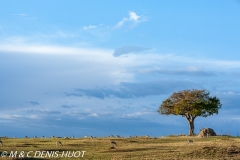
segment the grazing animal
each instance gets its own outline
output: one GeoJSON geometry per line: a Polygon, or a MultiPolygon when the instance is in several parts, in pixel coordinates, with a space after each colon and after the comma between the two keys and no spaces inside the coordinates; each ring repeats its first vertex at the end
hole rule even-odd
{"type": "Polygon", "coordinates": [[[108,137],[112,138],[116,138],[112,135],[108,137]]]}
{"type": "Polygon", "coordinates": [[[56,144],[56,146],[63,146],[61,142],[59,141],[57,141],[56,144]]]}
{"type": "Polygon", "coordinates": [[[193,140],[188,140],[188,143],[193,143],[195,141],[193,140]]]}
{"type": "Polygon", "coordinates": [[[0,140],[0,146],[2,147],[3,146],[3,142],[0,140]]]}
{"type": "Polygon", "coordinates": [[[110,146],[111,148],[115,148],[117,145],[118,144],[114,141],[111,141],[110,146]]]}

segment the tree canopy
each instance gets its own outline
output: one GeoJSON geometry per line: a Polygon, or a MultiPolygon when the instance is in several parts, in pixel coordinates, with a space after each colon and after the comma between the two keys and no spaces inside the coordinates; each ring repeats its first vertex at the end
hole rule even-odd
{"type": "Polygon", "coordinates": [[[198,90],[192,89],[194,90],[185,90],[177,92],[174,92],[170,97],[163,101],[159,108],[158,112],[161,114],[168,115],[180,115],[184,117],[188,120],[190,128],[189,132],[189,136],[194,134],[194,121],[197,116],[199,116],[206,117],[214,114],[218,114],[218,110],[220,109],[222,105],[217,97],[212,97],[210,96],[210,92],[205,90],[198,90]]]}

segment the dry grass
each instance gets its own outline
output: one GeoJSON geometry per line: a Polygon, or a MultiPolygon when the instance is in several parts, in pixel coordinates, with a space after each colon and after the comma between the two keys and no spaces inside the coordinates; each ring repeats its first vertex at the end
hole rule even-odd
{"type": "MultiPolygon", "coordinates": [[[[223,137],[211,137],[207,138],[187,137],[165,137],[163,138],[115,138],[117,139],[109,138],[97,138],[91,139],[87,138],[73,139],[8,139],[1,139],[3,143],[3,147],[0,148],[0,157],[4,150],[9,153],[12,151],[18,151],[19,154],[22,150],[26,153],[29,151],[58,151],[61,156],[62,152],[71,151],[86,151],[83,158],[48,158],[51,159],[75,159],[98,160],[141,160],[176,159],[223,159],[221,160],[230,159],[240,159],[240,138],[234,137],[229,138],[223,137]],[[117,147],[111,147],[110,141],[113,141],[117,143],[117,147]],[[56,141],[61,141],[64,146],[56,146],[56,141]],[[194,143],[188,143],[189,139],[194,139],[194,143]]],[[[35,160],[40,159],[44,159],[42,158],[30,158],[35,160]]],[[[6,159],[5,157],[0,159],[6,159]]],[[[14,158],[17,159],[22,159],[20,158],[14,158]]]]}

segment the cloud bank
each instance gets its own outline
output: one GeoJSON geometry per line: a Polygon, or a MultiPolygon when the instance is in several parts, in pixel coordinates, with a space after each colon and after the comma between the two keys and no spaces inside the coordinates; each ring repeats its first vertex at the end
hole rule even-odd
{"type": "Polygon", "coordinates": [[[68,93],[65,95],[70,96],[75,96],[80,97],[84,96],[100,98],[101,99],[113,97],[124,98],[134,98],[150,96],[155,95],[161,95],[188,88],[190,89],[195,87],[198,85],[191,82],[178,80],[179,81],[169,80],[163,80],[161,81],[154,81],[150,82],[138,83],[122,82],[119,86],[115,86],[111,88],[102,87],[101,89],[100,87],[93,89],[86,89],[78,88],[75,93],[68,93]]]}
{"type": "Polygon", "coordinates": [[[142,69],[141,72],[144,73],[149,73],[154,74],[152,73],[159,74],[169,75],[178,76],[186,76],[207,77],[217,76],[218,75],[214,73],[209,71],[205,71],[198,68],[192,67],[191,68],[181,69],[168,69],[156,68],[142,69]]]}
{"type": "Polygon", "coordinates": [[[121,55],[133,53],[137,53],[149,50],[152,48],[143,47],[133,46],[125,46],[123,47],[122,47],[115,49],[114,53],[112,54],[116,57],[121,56],[121,55]]]}

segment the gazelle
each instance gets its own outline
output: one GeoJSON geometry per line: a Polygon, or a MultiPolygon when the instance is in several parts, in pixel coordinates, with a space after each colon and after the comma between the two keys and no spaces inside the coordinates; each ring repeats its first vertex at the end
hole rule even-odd
{"type": "Polygon", "coordinates": [[[57,141],[56,144],[56,146],[63,146],[61,142],[59,141],[57,141]]]}

